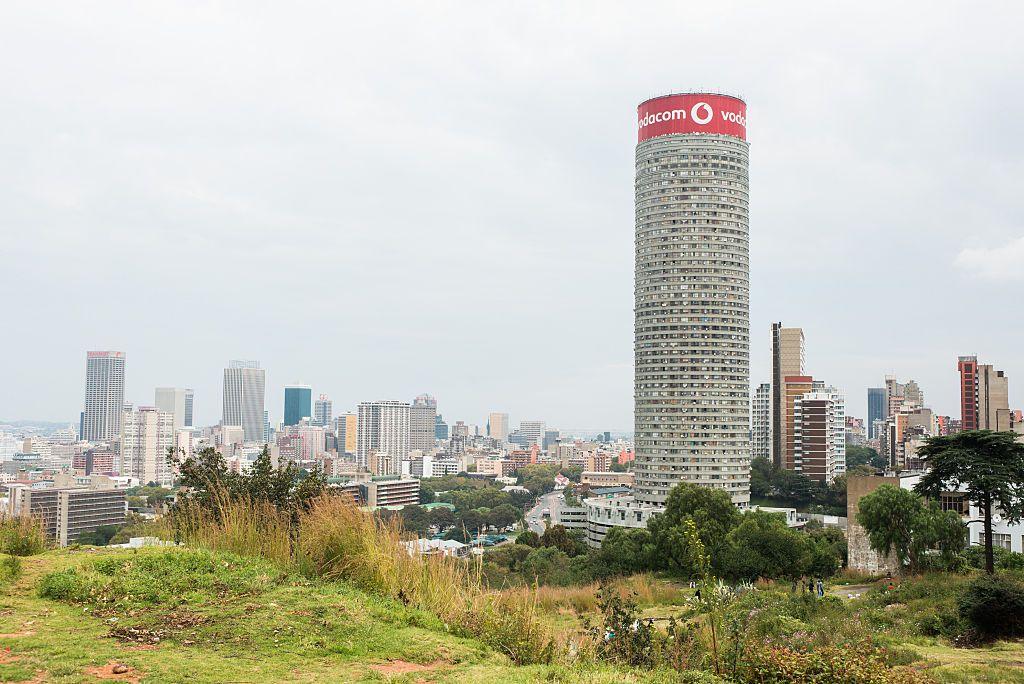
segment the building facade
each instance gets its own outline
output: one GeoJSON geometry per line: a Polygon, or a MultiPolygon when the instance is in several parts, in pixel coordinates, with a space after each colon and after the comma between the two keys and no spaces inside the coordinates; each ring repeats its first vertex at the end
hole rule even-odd
{"type": "Polygon", "coordinates": [[[428,394],[421,394],[415,398],[410,408],[410,449],[426,452],[435,449],[435,426],[437,414],[437,401],[428,394]]]}
{"type": "Polygon", "coordinates": [[[523,446],[529,446],[536,445],[543,446],[546,428],[546,423],[543,421],[521,421],[519,428],[519,432],[522,436],[524,442],[523,446]]]}
{"type": "Polygon", "coordinates": [[[126,411],[123,415],[121,437],[121,475],[134,477],[144,484],[154,482],[161,486],[168,487],[173,486],[174,470],[168,463],[168,450],[175,445],[175,414],[152,407],[140,407],[134,411],[126,411]]]}
{"type": "Polygon", "coordinates": [[[175,429],[193,426],[194,391],[190,388],[160,387],[155,390],[154,406],[158,410],[173,414],[175,429]]]}
{"type": "Polygon", "coordinates": [[[330,427],[333,416],[333,403],[326,394],[321,394],[318,399],[314,402],[313,413],[313,424],[320,427],[330,427]]]}
{"type": "Polygon", "coordinates": [[[644,504],[662,506],[672,487],[681,482],[723,489],[737,505],[748,505],[750,468],[748,144],[746,140],[746,105],[741,99],[715,94],[684,94],[654,98],[639,105],[635,187],[635,384],[636,500],[644,504]]]}
{"type": "Polygon", "coordinates": [[[242,427],[245,441],[250,442],[263,442],[266,435],[265,424],[265,370],[261,368],[258,361],[231,361],[228,368],[224,369],[222,420],[223,425],[242,427]]]}
{"type": "Polygon", "coordinates": [[[498,440],[500,444],[507,439],[510,431],[509,422],[509,417],[508,413],[491,412],[488,417],[488,436],[498,440]]]}
{"type": "Polygon", "coordinates": [[[771,413],[772,400],[770,383],[762,383],[756,388],[752,401],[751,424],[751,458],[764,458],[771,461],[771,430],[772,426],[771,413]]]}
{"type": "Polygon", "coordinates": [[[377,469],[393,474],[398,474],[401,462],[405,460],[410,450],[410,404],[398,401],[361,402],[358,407],[357,430],[357,464],[369,468],[372,452],[378,463],[386,460],[388,467],[377,469]]]}
{"type": "Polygon", "coordinates": [[[789,376],[805,376],[805,340],[802,328],[786,328],[779,322],[772,324],[772,398],[771,407],[772,462],[779,467],[785,467],[785,457],[788,441],[787,426],[785,378],[789,376]]]}
{"type": "Polygon", "coordinates": [[[312,388],[305,385],[289,385],[284,388],[284,399],[283,426],[298,425],[303,419],[312,420],[312,388]]]}
{"type": "Polygon", "coordinates": [[[120,435],[121,419],[124,404],[124,387],[125,353],[117,351],[88,351],[87,360],[84,410],[80,425],[81,439],[91,442],[110,442],[120,435]]]}
{"type": "Polygon", "coordinates": [[[831,483],[834,478],[846,472],[846,421],[844,396],[834,388],[822,388],[804,394],[794,400],[794,471],[826,484],[831,483]]]}
{"type": "Polygon", "coordinates": [[[885,419],[886,415],[886,392],[885,388],[868,388],[867,393],[867,422],[868,438],[873,439],[877,438],[876,425],[876,421],[881,421],[885,419]]]}

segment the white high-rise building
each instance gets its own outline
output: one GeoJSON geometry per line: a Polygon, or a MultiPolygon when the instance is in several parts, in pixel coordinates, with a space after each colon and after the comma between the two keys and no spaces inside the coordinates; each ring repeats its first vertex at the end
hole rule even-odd
{"type": "Polygon", "coordinates": [[[495,439],[502,443],[506,440],[509,434],[509,416],[507,413],[491,412],[488,418],[488,436],[495,439]]]}
{"type": "Polygon", "coordinates": [[[542,421],[520,421],[519,433],[525,438],[526,446],[538,445],[542,445],[544,440],[544,435],[546,428],[546,422],[542,421]]]}
{"type": "Polygon", "coordinates": [[[435,398],[427,394],[421,394],[415,398],[410,409],[410,450],[422,450],[425,453],[433,450],[435,446],[435,426],[437,411],[437,404],[435,398]]]}
{"type": "Polygon", "coordinates": [[[739,507],[749,503],[750,459],[748,147],[746,139],[746,104],[738,98],[714,93],[685,93],[653,98],[638,108],[638,143],[635,150],[635,495],[638,502],[661,507],[674,486],[682,482],[724,490],[739,507]]]}
{"type": "Polygon", "coordinates": [[[81,439],[92,442],[110,442],[120,435],[121,420],[124,403],[124,381],[125,353],[117,351],[88,351],[87,356],[85,403],[81,428],[81,439]]]}
{"type": "Polygon", "coordinates": [[[154,407],[140,407],[135,411],[126,411],[122,417],[121,440],[121,458],[122,464],[121,475],[135,477],[144,484],[154,482],[167,488],[173,484],[174,470],[167,462],[169,449],[175,445],[174,413],[159,410],[154,407]]]}
{"type": "Polygon", "coordinates": [[[358,405],[357,432],[357,451],[356,456],[358,465],[368,467],[371,459],[371,452],[375,453],[378,462],[385,462],[390,464],[387,469],[393,474],[399,474],[401,461],[405,460],[410,450],[410,404],[398,401],[378,401],[374,402],[363,402],[358,405]]]}
{"type": "Polygon", "coordinates": [[[771,408],[772,400],[770,383],[762,383],[756,388],[752,401],[751,458],[762,457],[771,461],[771,439],[772,429],[771,408]]]}
{"type": "Polygon", "coordinates": [[[194,394],[192,389],[171,387],[158,387],[155,391],[155,398],[154,405],[159,410],[174,414],[175,430],[193,426],[193,412],[194,394]]]}
{"type": "Polygon", "coordinates": [[[257,361],[231,361],[228,368],[224,369],[223,392],[223,404],[222,425],[242,426],[246,442],[262,442],[265,434],[265,370],[261,369],[257,361]]]}

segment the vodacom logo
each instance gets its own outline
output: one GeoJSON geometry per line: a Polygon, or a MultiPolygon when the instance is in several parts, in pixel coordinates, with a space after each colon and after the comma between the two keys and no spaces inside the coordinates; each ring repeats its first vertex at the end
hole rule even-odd
{"type": "Polygon", "coordinates": [[[691,118],[694,122],[700,125],[704,125],[710,122],[713,117],[713,109],[707,102],[699,102],[692,107],[690,112],[691,118]]]}

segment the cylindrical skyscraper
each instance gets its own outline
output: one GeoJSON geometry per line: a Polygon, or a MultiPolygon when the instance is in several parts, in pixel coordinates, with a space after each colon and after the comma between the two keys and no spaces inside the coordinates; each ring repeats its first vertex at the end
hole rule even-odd
{"type": "Polygon", "coordinates": [[[735,97],[702,93],[669,95],[648,100],[638,107],[638,143],[636,147],[635,382],[636,501],[647,504],[662,505],[672,487],[681,482],[723,489],[742,507],[749,502],[750,460],[749,427],[749,308],[748,151],[745,102],[735,97]]]}

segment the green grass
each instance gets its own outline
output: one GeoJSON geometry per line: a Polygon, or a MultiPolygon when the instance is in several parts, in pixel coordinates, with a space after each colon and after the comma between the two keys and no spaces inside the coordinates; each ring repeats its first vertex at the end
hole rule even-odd
{"type": "Polygon", "coordinates": [[[561,682],[674,681],[670,673],[627,672],[608,667],[516,666],[477,640],[453,636],[436,616],[389,599],[367,594],[341,582],[321,582],[281,572],[268,562],[208,551],[162,548],[133,551],[110,549],[101,550],[55,551],[23,559],[23,574],[13,583],[0,589],[0,681],[26,681],[42,677],[48,682],[96,682],[86,671],[112,663],[126,663],[144,682],[413,681],[421,677],[438,682],[561,682]],[[418,664],[429,669],[401,674],[381,673],[372,667],[393,661],[418,664]]]}

